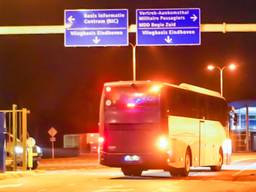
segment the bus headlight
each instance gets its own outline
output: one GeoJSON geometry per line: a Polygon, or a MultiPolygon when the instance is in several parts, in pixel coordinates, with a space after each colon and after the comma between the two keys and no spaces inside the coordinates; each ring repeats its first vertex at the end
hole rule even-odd
{"type": "Polygon", "coordinates": [[[20,146],[15,146],[14,150],[15,152],[15,154],[22,154],[23,152],[23,148],[20,146]]]}
{"type": "Polygon", "coordinates": [[[169,148],[169,144],[168,137],[164,136],[160,136],[157,141],[157,147],[161,150],[167,150],[169,148]]]}

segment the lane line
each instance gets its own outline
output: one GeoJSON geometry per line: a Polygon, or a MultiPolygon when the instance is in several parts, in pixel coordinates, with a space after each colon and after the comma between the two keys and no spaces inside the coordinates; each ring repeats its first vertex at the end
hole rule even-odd
{"type": "Polygon", "coordinates": [[[255,160],[256,158],[246,158],[248,159],[244,159],[238,160],[240,159],[232,161],[231,164],[232,165],[234,163],[240,163],[246,161],[255,160]]]}
{"type": "Polygon", "coordinates": [[[121,185],[116,185],[112,186],[103,186],[104,188],[92,191],[95,192],[124,192],[135,191],[135,189],[133,188],[125,188],[125,186],[121,185]]]}
{"type": "Polygon", "coordinates": [[[78,185],[74,183],[69,183],[71,184],[66,185],[72,187],[78,185]]]}
{"type": "Polygon", "coordinates": [[[41,189],[36,192],[43,192],[48,190],[46,189],[41,189]]]}
{"type": "Polygon", "coordinates": [[[20,187],[24,185],[23,183],[18,183],[16,184],[12,184],[0,185],[0,189],[7,188],[15,188],[20,187]]]}
{"type": "Polygon", "coordinates": [[[254,163],[252,164],[244,167],[244,168],[237,172],[233,174],[232,175],[232,176],[236,176],[247,170],[250,170],[250,168],[255,168],[256,164],[256,163],[254,163]]]}
{"type": "Polygon", "coordinates": [[[130,188],[124,189],[126,188],[121,189],[121,188],[114,189],[110,189],[106,188],[107,189],[101,189],[93,191],[94,192],[122,192],[135,191],[135,189],[134,188],[130,188]]]}

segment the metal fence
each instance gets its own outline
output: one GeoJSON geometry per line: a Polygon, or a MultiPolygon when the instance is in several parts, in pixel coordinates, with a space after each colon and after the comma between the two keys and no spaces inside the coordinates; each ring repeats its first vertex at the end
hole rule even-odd
{"type": "Polygon", "coordinates": [[[4,113],[4,123],[5,145],[5,149],[7,157],[5,158],[12,162],[12,170],[16,171],[18,162],[17,159],[17,155],[15,149],[16,146],[19,146],[23,148],[22,152],[22,156],[20,160],[21,160],[22,170],[26,170],[27,168],[27,135],[28,137],[27,128],[27,116],[30,112],[25,108],[19,109],[18,110],[17,105],[14,104],[10,110],[0,110],[0,113],[4,113]]]}

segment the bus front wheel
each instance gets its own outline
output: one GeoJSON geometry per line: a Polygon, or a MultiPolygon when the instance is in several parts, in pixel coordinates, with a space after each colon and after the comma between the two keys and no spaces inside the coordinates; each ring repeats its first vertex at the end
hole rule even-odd
{"type": "Polygon", "coordinates": [[[170,168],[170,174],[175,177],[178,176],[188,176],[190,170],[191,160],[191,155],[190,150],[187,150],[185,155],[185,159],[184,166],[183,168],[170,168]]]}
{"type": "Polygon", "coordinates": [[[139,168],[135,167],[122,167],[121,169],[123,174],[126,176],[141,176],[143,170],[139,168]]]}
{"type": "Polygon", "coordinates": [[[170,171],[169,171],[171,175],[171,176],[176,177],[180,175],[180,169],[178,168],[172,168],[174,167],[170,168],[170,171]]]}
{"type": "Polygon", "coordinates": [[[220,171],[223,164],[223,155],[222,150],[220,150],[218,156],[218,161],[216,166],[211,166],[210,169],[211,167],[211,171],[220,171]]]}
{"type": "Polygon", "coordinates": [[[188,176],[190,170],[191,160],[191,155],[189,150],[187,150],[185,156],[185,158],[184,167],[180,169],[180,175],[183,176],[188,176]]]}

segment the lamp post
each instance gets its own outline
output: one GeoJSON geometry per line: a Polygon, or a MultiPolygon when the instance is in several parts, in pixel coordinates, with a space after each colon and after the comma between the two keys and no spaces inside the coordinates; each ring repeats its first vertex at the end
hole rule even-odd
{"type": "Polygon", "coordinates": [[[230,65],[226,65],[222,67],[221,67],[214,65],[209,65],[208,64],[207,69],[211,71],[215,69],[215,67],[218,71],[219,69],[220,75],[220,93],[222,97],[223,95],[223,73],[224,69],[228,68],[228,69],[232,71],[236,69],[237,66],[234,64],[228,64],[230,65]]]}

